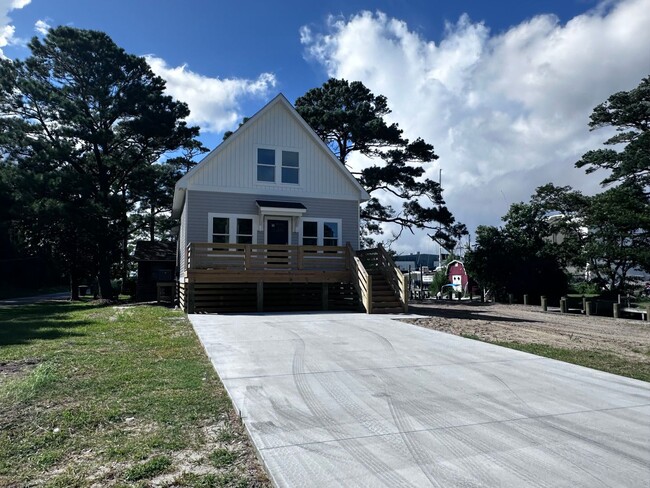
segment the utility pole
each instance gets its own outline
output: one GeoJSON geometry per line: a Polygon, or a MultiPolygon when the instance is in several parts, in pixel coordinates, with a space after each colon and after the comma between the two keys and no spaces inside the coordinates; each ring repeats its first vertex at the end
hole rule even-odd
{"type": "MultiPolygon", "coordinates": [[[[438,239],[439,254],[438,258],[439,256],[438,266],[442,268],[442,250],[440,241],[438,239]]],[[[442,186],[441,182],[442,180],[442,168],[440,168],[439,171],[439,185],[442,192],[442,186]]],[[[441,230],[441,223],[439,223],[439,234],[441,230]]],[[[440,205],[439,208],[440,210],[440,205]]]]}

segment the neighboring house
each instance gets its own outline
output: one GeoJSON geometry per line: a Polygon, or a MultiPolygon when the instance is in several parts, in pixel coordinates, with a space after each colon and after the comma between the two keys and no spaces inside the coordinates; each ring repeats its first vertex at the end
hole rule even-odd
{"type": "Polygon", "coordinates": [[[461,292],[466,292],[468,287],[469,279],[462,262],[457,260],[451,260],[447,265],[447,274],[449,281],[449,283],[453,285],[454,291],[461,292]]]}
{"type": "MultiPolygon", "coordinates": [[[[437,254],[418,253],[414,254],[396,256],[394,259],[396,264],[404,271],[408,271],[408,266],[411,265],[411,271],[419,270],[422,267],[426,267],[430,270],[435,270],[438,265],[439,255],[437,254]]],[[[447,255],[443,255],[443,259],[445,259],[447,255]]]]}
{"type": "Polygon", "coordinates": [[[302,118],[281,93],[266,105],[176,183],[173,204],[173,216],[180,219],[179,246],[179,287],[181,304],[186,311],[205,310],[248,309],[267,310],[277,297],[283,298],[285,305],[293,300],[298,306],[309,301],[305,293],[324,297],[340,285],[350,286],[352,256],[359,247],[359,207],[370,196],[347,169],[302,118]]]}
{"type": "MultiPolygon", "coordinates": [[[[175,280],[175,271],[176,265],[177,247],[176,243],[141,241],[137,241],[134,256],[137,266],[136,300],[141,301],[148,301],[160,299],[159,293],[161,289],[159,285],[166,285],[168,290],[175,280]]],[[[168,297],[172,299],[172,293],[168,297]]]]}

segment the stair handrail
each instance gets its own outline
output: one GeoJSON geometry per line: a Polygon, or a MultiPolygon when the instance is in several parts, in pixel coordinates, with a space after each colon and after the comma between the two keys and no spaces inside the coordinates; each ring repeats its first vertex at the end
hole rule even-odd
{"type": "Polygon", "coordinates": [[[352,259],[350,260],[351,268],[351,281],[356,290],[367,313],[372,313],[372,276],[368,273],[360,259],[348,243],[348,251],[352,259]]]}
{"type": "Polygon", "coordinates": [[[399,300],[405,313],[408,313],[408,282],[406,277],[398,267],[397,267],[389,253],[388,253],[380,243],[377,248],[380,259],[380,268],[389,285],[399,300]]]}

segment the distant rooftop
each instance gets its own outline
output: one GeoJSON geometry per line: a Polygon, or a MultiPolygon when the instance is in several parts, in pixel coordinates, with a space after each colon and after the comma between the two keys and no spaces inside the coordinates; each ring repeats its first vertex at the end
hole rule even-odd
{"type": "MultiPolygon", "coordinates": [[[[394,259],[395,262],[410,262],[414,263],[414,268],[418,269],[422,266],[425,266],[432,270],[438,266],[438,254],[415,253],[417,254],[408,254],[396,256],[394,259]]],[[[446,257],[443,253],[443,259],[446,257]]]]}

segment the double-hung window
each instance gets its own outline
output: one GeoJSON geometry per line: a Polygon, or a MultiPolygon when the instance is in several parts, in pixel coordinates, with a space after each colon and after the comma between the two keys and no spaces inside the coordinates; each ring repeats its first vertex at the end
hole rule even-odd
{"type": "Polygon", "coordinates": [[[236,244],[253,244],[253,218],[236,218],[236,244]]]}
{"type": "Polygon", "coordinates": [[[318,245],[318,222],[312,221],[303,221],[302,232],[302,245],[318,245]]]}
{"type": "Polygon", "coordinates": [[[208,225],[209,240],[213,243],[220,243],[253,244],[256,240],[254,236],[257,223],[257,216],[241,215],[210,214],[208,225]]]}
{"type": "Polygon", "coordinates": [[[257,181],[265,183],[277,183],[293,185],[298,185],[300,181],[300,174],[299,152],[286,150],[279,150],[264,148],[257,148],[257,181]]]}
{"type": "Polygon", "coordinates": [[[281,179],[282,183],[293,184],[299,184],[299,153],[292,151],[282,151],[282,162],[281,179]]]}
{"type": "Polygon", "coordinates": [[[338,222],[329,222],[325,221],[323,224],[323,246],[337,246],[339,242],[339,226],[338,222]]]}
{"type": "Polygon", "coordinates": [[[338,246],[341,245],[341,219],[311,219],[305,218],[302,222],[302,234],[301,232],[302,245],[338,246]]]}
{"type": "Polygon", "coordinates": [[[212,237],[211,241],[214,243],[229,243],[230,230],[229,232],[230,225],[229,218],[225,217],[212,217],[212,237]]]}
{"type": "Polygon", "coordinates": [[[264,182],[276,182],[275,173],[275,150],[269,149],[258,148],[257,153],[257,181],[264,182]]]}

